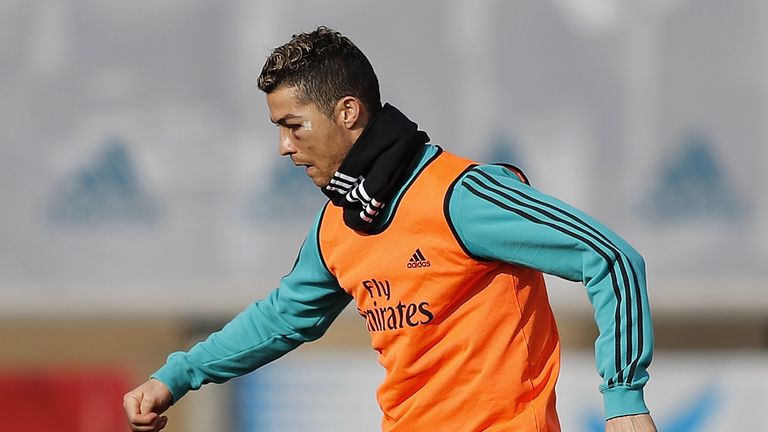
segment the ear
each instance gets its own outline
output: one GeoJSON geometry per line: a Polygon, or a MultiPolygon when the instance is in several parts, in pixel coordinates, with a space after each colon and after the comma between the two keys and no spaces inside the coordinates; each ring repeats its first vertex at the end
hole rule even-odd
{"type": "Polygon", "coordinates": [[[337,123],[342,126],[348,129],[354,129],[359,121],[364,117],[362,111],[364,108],[361,102],[358,98],[351,96],[344,96],[337,103],[335,111],[337,123]]]}

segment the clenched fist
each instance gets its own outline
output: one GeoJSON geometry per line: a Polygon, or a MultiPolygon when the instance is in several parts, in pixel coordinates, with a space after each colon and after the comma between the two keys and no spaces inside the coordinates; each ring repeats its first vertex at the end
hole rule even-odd
{"type": "Polygon", "coordinates": [[[172,394],[166,385],[159,381],[154,379],[150,379],[125,395],[123,401],[124,409],[132,432],[157,432],[163,429],[167,423],[167,417],[160,415],[169,408],[172,402],[172,394]]]}

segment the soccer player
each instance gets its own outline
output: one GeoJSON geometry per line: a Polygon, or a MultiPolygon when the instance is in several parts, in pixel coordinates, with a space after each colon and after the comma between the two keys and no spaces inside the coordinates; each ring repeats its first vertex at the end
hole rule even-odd
{"type": "Polygon", "coordinates": [[[376,395],[384,415],[381,426],[383,431],[560,431],[555,404],[555,387],[560,365],[560,344],[542,273],[584,283],[599,331],[595,351],[608,431],[656,431],[642,394],[652,353],[652,330],[642,257],[625,241],[586,214],[531,187],[521,171],[511,166],[478,164],[428,144],[430,138],[392,104],[381,105],[377,78],[367,58],[348,38],[323,26],[314,31],[297,35],[270,53],[257,84],[266,94],[271,120],[279,129],[279,150],[305,172],[330,201],[317,214],[292,270],[266,298],[252,304],[220,330],[186,352],[174,353],[149,380],[124,396],[124,406],[132,431],[158,431],[167,424],[163,412],[190,390],[245,374],[320,336],[353,299],[387,374],[376,395]]]}

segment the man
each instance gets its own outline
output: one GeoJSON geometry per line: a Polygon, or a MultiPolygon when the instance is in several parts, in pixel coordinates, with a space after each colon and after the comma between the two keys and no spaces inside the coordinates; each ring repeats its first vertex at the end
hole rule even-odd
{"type": "Polygon", "coordinates": [[[280,153],[299,165],[330,200],[316,218],[292,271],[267,298],[251,305],[220,330],[185,353],[173,353],[152,378],[125,396],[124,406],[132,431],[159,431],[168,421],[161,414],[186,393],[208,382],[221,382],[250,372],[306,342],[317,339],[353,298],[387,374],[377,394],[383,413],[383,431],[559,431],[554,390],[559,370],[559,341],[542,276],[542,271],[585,284],[600,333],[596,343],[597,366],[602,378],[608,431],[656,431],[642,397],[652,350],[652,334],[642,258],[619,237],[583,213],[530,187],[521,171],[510,166],[476,164],[426,144],[429,137],[392,105],[381,106],[377,77],[365,56],[348,38],[322,26],[312,33],[300,34],[270,54],[257,83],[266,94],[272,122],[279,127],[280,153]]]}

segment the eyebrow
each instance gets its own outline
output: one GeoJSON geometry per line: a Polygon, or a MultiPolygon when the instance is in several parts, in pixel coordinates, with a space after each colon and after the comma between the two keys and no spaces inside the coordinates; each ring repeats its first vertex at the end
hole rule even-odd
{"type": "Polygon", "coordinates": [[[297,115],[291,114],[286,114],[286,115],[279,119],[275,121],[270,118],[270,122],[276,125],[280,125],[285,126],[287,121],[299,118],[301,118],[302,117],[297,115]]]}

